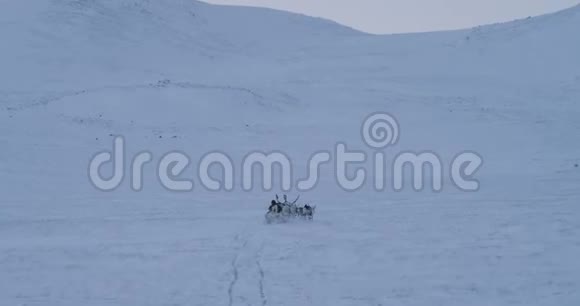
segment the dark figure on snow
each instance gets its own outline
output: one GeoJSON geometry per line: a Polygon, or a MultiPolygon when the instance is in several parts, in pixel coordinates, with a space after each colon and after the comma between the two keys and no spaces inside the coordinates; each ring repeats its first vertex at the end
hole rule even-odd
{"type": "Polygon", "coordinates": [[[313,216],[313,209],[310,205],[306,204],[303,209],[303,211],[302,215],[308,217],[310,220],[313,216]]]}
{"type": "Polygon", "coordinates": [[[269,208],[269,211],[277,213],[281,213],[282,211],[282,206],[274,200],[273,201],[272,199],[271,204],[269,208]]]}

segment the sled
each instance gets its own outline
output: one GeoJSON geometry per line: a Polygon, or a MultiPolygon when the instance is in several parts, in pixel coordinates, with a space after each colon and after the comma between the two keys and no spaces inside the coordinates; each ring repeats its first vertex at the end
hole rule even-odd
{"type": "Polygon", "coordinates": [[[267,224],[280,223],[285,223],[296,220],[313,220],[314,214],[317,206],[311,206],[307,204],[303,206],[295,205],[299,199],[299,197],[292,202],[288,202],[286,195],[284,195],[284,202],[280,202],[278,197],[276,194],[276,200],[280,208],[275,210],[269,210],[265,215],[265,221],[267,224]]]}

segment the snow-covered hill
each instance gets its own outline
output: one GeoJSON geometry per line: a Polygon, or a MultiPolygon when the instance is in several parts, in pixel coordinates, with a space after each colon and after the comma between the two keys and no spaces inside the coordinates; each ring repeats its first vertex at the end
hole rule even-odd
{"type": "Polygon", "coordinates": [[[368,35],[328,21],[266,9],[216,6],[194,1],[101,0],[40,0],[33,2],[0,0],[0,194],[0,304],[13,305],[564,305],[576,305],[580,298],[580,265],[574,262],[580,253],[580,167],[580,71],[579,6],[555,14],[459,31],[400,35],[368,35]],[[292,158],[297,178],[307,175],[307,159],[318,150],[332,151],[337,142],[347,143],[348,148],[373,152],[361,139],[360,130],[364,117],[379,110],[397,117],[401,130],[399,143],[385,151],[389,159],[406,150],[436,152],[446,164],[460,151],[477,151],[485,161],[476,178],[482,183],[479,192],[461,192],[450,183],[448,169],[443,192],[374,191],[370,182],[355,193],[338,189],[331,164],[321,167],[321,183],[301,196],[318,204],[318,216],[312,224],[263,225],[263,214],[273,192],[242,191],[238,181],[233,192],[207,192],[199,184],[194,163],[184,173],[197,184],[192,192],[169,192],[160,186],[153,164],[145,166],[143,191],[132,192],[128,176],[115,192],[98,192],[86,178],[90,158],[104,150],[111,150],[115,134],[125,136],[128,158],[141,151],[151,151],[155,163],[168,151],[180,150],[196,161],[207,152],[219,150],[231,156],[238,170],[244,155],[253,151],[283,151],[292,158]]]}
{"type": "Polygon", "coordinates": [[[121,79],[133,78],[137,75],[160,75],[172,70],[198,75],[215,69],[215,64],[228,66],[245,58],[261,58],[265,55],[293,52],[313,44],[320,44],[331,39],[352,35],[354,31],[330,22],[274,11],[231,7],[219,7],[189,0],[175,0],[170,2],[121,0],[91,1],[64,0],[60,1],[41,1],[33,6],[27,3],[6,4],[7,9],[2,10],[2,35],[5,39],[2,66],[13,72],[8,79],[11,89],[28,81],[37,86],[71,86],[70,82],[59,83],[59,78],[49,77],[55,69],[69,77],[81,76],[89,68],[92,72],[84,81],[92,83],[101,79],[110,79],[111,70],[121,79]],[[31,70],[41,74],[31,80],[26,73],[31,70]]]}

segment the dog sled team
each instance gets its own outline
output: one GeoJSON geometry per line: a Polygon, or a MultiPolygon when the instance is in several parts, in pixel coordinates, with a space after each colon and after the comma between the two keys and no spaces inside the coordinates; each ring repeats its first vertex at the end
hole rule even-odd
{"type": "Polygon", "coordinates": [[[289,202],[286,195],[283,196],[283,202],[279,200],[278,194],[276,195],[276,199],[271,201],[268,211],[265,217],[267,223],[273,223],[278,222],[278,223],[290,221],[292,219],[297,219],[312,220],[314,215],[315,209],[317,207],[308,204],[300,205],[296,205],[300,197],[296,198],[293,202],[289,202]]]}

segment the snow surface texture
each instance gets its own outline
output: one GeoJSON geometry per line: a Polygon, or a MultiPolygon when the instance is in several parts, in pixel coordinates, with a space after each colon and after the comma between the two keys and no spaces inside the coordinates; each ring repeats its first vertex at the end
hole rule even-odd
{"type": "Polygon", "coordinates": [[[20,1],[0,0],[0,8],[0,305],[272,305],[545,305],[574,306],[580,303],[580,168],[580,68],[580,7],[545,16],[454,32],[380,36],[364,34],[324,20],[264,9],[215,6],[187,0],[159,1],[135,0],[54,0],[20,1]],[[95,153],[112,148],[112,135],[125,135],[129,154],[149,149],[157,161],[166,151],[181,150],[195,156],[218,149],[238,158],[251,151],[283,150],[301,165],[316,150],[331,150],[337,141],[346,142],[353,149],[367,149],[358,135],[363,117],[378,110],[394,114],[401,124],[401,141],[386,154],[408,150],[437,152],[447,161],[462,150],[477,150],[486,162],[478,174],[482,190],[464,194],[448,184],[442,192],[375,192],[370,186],[350,194],[337,189],[329,167],[321,168],[322,183],[301,197],[319,205],[314,223],[265,226],[262,218],[273,193],[237,191],[214,193],[199,188],[187,193],[172,193],[160,187],[150,165],[142,193],[131,192],[128,181],[112,193],[96,191],[87,179],[88,161],[95,153]]]}

